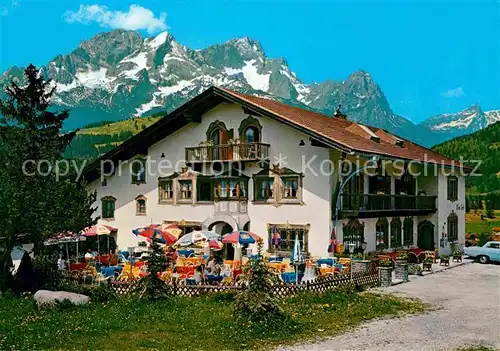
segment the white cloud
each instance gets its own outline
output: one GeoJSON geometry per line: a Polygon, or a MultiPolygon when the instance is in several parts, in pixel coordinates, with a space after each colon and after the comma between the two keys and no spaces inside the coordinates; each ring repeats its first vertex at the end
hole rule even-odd
{"type": "Polygon", "coordinates": [[[462,86],[458,86],[460,87],[453,88],[441,93],[441,96],[448,98],[455,98],[462,97],[466,95],[464,90],[462,86]]]}
{"type": "Polygon", "coordinates": [[[79,22],[77,23],[87,24],[94,22],[98,23],[101,27],[112,28],[120,28],[130,30],[145,30],[150,34],[165,30],[167,29],[166,20],[166,13],[161,13],[159,17],[155,17],[155,14],[150,10],[138,5],[130,5],[128,12],[116,11],[109,10],[108,7],[94,4],[95,5],[80,5],[78,12],[71,11],[67,11],[63,16],[66,22],[71,23],[79,22]]]}

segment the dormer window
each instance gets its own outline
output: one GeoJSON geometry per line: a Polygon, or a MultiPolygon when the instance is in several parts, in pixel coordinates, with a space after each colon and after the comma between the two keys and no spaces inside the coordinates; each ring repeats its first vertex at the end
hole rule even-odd
{"type": "Polygon", "coordinates": [[[145,160],[141,158],[136,158],[138,159],[134,159],[131,163],[132,183],[133,184],[139,184],[146,183],[146,160],[145,160]]]}
{"type": "Polygon", "coordinates": [[[247,143],[256,143],[260,141],[260,131],[254,126],[250,126],[246,128],[244,134],[244,142],[247,143]]]}

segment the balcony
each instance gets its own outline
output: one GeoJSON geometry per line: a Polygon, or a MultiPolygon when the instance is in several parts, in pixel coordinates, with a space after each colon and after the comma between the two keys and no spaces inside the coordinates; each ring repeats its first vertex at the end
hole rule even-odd
{"type": "Polygon", "coordinates": [[[208,145],[193,147],[186,147],[185,152],[186,162],[220,162],[243,161],[248,161],[269,160],[269,151],[270,145],[262,143],[245,143],[243,144],[208,145]]]}
{"type": "Polygon", "coordinates": [[[352,217],[365,218],[385,216],[425,215],[437,211],[436,202],[436,196],[411,195],[361,194],[341,194],[341,200],[339,209],[341,217],[352,217]]]}

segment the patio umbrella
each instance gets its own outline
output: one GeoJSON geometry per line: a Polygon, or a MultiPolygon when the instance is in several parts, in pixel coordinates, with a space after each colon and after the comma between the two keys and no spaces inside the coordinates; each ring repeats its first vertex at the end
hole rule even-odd
{"type": "MultiPolygon", "coordinates": [[[[117,228],[107,225],[100,225],[98,224],[93,226],[85,228],[82,232],[84,236],[96,236],[98,237],[102,235],[109,235],[112,233],[117,231],[117,228]]],[[[99,238],[97,238],[98,250],[98,256],[100,252],[99,242],[99,238]]],[[[108,238],[108,253],[109,251],[109,236],[108,238]]]]}
{"type": "Polygon", "coordinates": [[[224,243],[239,244],[243,245],[244,244],[250,244],[254,243],[259,240],[261,240],[261,237],[254,233],[248,231],[244,231],[243,230],[239,231],[235,231],[224,236],[222,242],[224,243]]]}
{"type": "Polygon", "coordinates": [[[200,246],[203,246],[211,241],[216,241],[220,240],[220,236],[216,233],[209,231],[194,231],[189,233],[188,233],[180,238],[173,246],[176,247],[200,246]]]}
{"type": "Polygon", "coordinates": [[[154,239],[159,241],[162,244],[169,246],[176,242],[176,237],[162,230],[161,230],[159,226],[149,225],[150,226],[135,229],[131,232],[137,236],[142,236],[150,241],[154,239]]]}
{"type": "Polygon", "coordinates": [[[208,244],[209,248],[215,251],[219,251],[223,249],[223,243],[217,240],[211,240],[208,244]]]}
{"type": "Polygon", "coordinates": [[[77,234],[73,232],[67,231],[68,232],[63,232],[55,234],[44,241],[44,245],[47,246],[61,244],[65,244],[66,246],[66,251],[68,259],[69,261],[69,253],[67,244],[70,243],[76,243],[77,245],[77,258],[78,256],[78,244],[80,241],[84,241],[86,240],[85,236],[82,236],[77,234]]]}
{"type": "Polygon", "coordinates": [[[298,235],[295,235],[294,247],[292,251],[292,260],[295,266],[296,278],[295,282],[298,284],[298,264],[302,263],[303,261],[303,256],[302,254],[300,242],[298,238],[298,235]]]}
{"type": "Polygon", "coordinates": [[[174,236],[178,239],[180,235],[181,235],[183,231],[175,224],[169,224],[167,225],[163,224],[162,226],[164,231],[174,236]]]}

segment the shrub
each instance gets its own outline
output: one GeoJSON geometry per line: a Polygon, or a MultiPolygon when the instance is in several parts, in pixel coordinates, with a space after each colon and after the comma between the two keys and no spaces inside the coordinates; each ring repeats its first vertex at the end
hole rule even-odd
{"type": "Polygon", "coordinates": [[[409,264],[408,269],[408,274],[413,275],[422,275],[422,267],[418,264],[409,264]]]}
{"type": "Polygon", "coordinates": [[[115,292],[109,284],[99,285],[89,285],[85,284],[77,285],[71,283],[65,282],[60,283],[60,290],[81,294],[89,296],[92,302],[109,302],[114,301],[118,298],[115,292]]]}
{"type": "Polygon", "coordinates": [[[396,257],[397,260],[405,260],[405,262],[408,258],[408,256],[406,252],[400,252],[402,253],[398,253],[396,257]]]}
{"type": "Polygon", "coordinates": [[[33,266],[36,277],[37,275],[38,287],[39,289],[58,290],[59,285],[61,277],[57,264],[57,257],[53,254],[46,253],[42,252],[35,257],[33,261],[33,266]]]}
{"type": "Polygon", "coordinates": [[[381,259],[379,262],[379,266],[384,267],[392,267],[392,261],[389,259],[381,259]]]}
{"type": "Polygon", "coordinates": [[[266,265],[261,256],[263,244],[261,239],[258,243],[258,257],[249,261],[248,267],[246,269],[246,288],[238,293],[235,300],[235,310],[237,317],[256,323],[275,323],[280,320],[283,320],[286,316],[281,306],[280,299],[273,294],[274,276],[266,265]]]}
{"type": "Polygon", "coordinates": [[[449,260],[450,256],[446,254],[444,254],[440,256],[440,259],[443,260],[449,260]]]}

